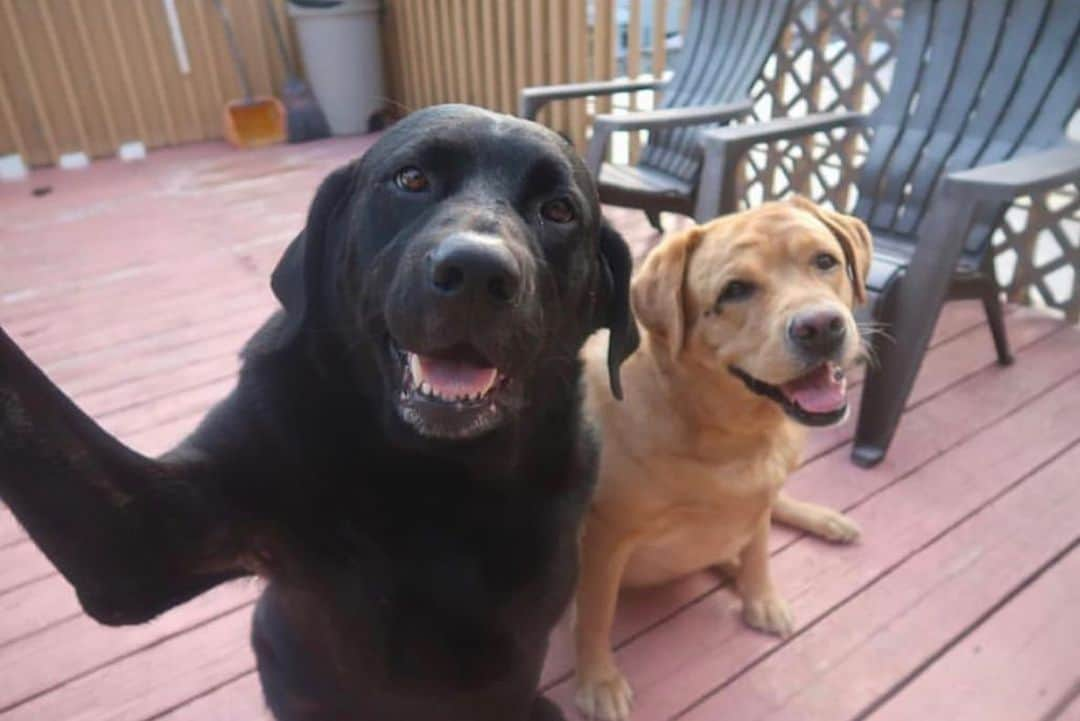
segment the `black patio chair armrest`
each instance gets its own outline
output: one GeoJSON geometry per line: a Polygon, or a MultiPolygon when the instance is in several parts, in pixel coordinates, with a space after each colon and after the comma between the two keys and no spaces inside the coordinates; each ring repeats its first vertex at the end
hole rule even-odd
{"type": "Polygon", "coordinates": [[[1066,184],[1080,182],[1080,144],[1069,143],[1056,146],[1046,150],[1017,157],[1004,162],[989,164],[950,174],[943,180],[954,192],[970,196],[981,201],[1008,201],[1020,196],[1056,188],[1066,184]]]}
{"type": "Polygon", "coordinates": [[[522,90],[519,101],[519,116],[526,119],[534,120],[540,109],[552,101],[629,92],[662,88],[667,84],[669,76],[662,79],[642,80],[619,80],[527,87],[522,90]]]}
{"type": "Polygon", "coordinates": [[[816,114],[795,118],[784,118],[765,122],[711,129],[704,132],[701,139],[704,154],[700,185],[694,215],[697,222],[705,222],[719,215],[736,210],[734,173],[738,162],[749,148],[759,143],[795,139],[814,133],[845,127],[864,127],[869,116],[856,112],[840,112],[838,113],[816,114]]]}
{"type": "Polygon", "coordinates": [[[648,111],[639,111],[622,114],[607,114],[597,115],[594,119],[594,129],[601,127],[609,128],[613,131],[642,130],[650,130],[689,126],[730,120],[746,114],[753,108],[753,100],[748,99],[741,101],[714,105],[682,107],[648,111]]]}
{"type": "Polygon", "coordinates": [[[868,116],[860,112],[816,113],[804,117],[784,118],[752,124],[719,128],[708,131],[702,137],[703,146],[707,149],[719,147],[734,148],[747,148],[758,143],[797,138],[816,132],[826,131],[839,127],[852,127],[862,125],[868,116]]]}
{"type": "Polygon", "coordinates": [[[753,101],[749,99],[736,102],[704,106],[693,106],[647,111],[640,111],[621,114],[608,114],[598,115],[594,118],[593,132],[586,154],[586,164],[595,177],[599,173],[610,137],[615,131],[648,130],[666,129],[728,121],[749,113],[753,105],[753,101]]]}

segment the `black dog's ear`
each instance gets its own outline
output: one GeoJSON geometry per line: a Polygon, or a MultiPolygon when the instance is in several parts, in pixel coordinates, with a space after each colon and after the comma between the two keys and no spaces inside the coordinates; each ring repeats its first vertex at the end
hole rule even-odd
{"type": "Polygon", "coordinates": [[[305,228],[290,244],[272,273],[271,288],[286,312],[286,323],[283,338],[283,343],[296,336],[305,325],[325,322],[327,309],[324,307],[326,288],[331,282],[326,273],[327,258],[333,244],[343,239],[330,237],[339,233],[355,167],[350,164],[336,170],[321,183],[309,210],[305,228]]]}
{"type": "Polygon", "coordinates": [[[625,240],[604,220],[600,229],[599,247],[603,278],[606,288],[603,296],[606,304],[601,313],[603,325],[610,330],[608,354],[607,358],[610,384],[614,397],[621,401],[623,397],[620,376],[620,366],[637,348],[640,340],[630,304],[629,293],[632,264],[632,257],[625,240]]]}

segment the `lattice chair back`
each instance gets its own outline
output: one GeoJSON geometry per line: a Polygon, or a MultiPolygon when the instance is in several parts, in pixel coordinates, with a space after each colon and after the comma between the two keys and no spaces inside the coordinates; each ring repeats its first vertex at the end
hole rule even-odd
{"type": "MultiPolygon", "coordinates": [[[[890,90],[872,117],[873,135],[858,182],[859,198],[854,212],[877,232],[900,242],[914,242],[938,180],[948,173],[1021,155],[1059,143],[1080,98],[1080,0],[910,0],[906,5],[898,57],[890,90]]],[[[1005,206],[984,209],[966,241],[964,259],[971,264],[980,262],[1005,206]]]]}
{"type": "MultiPolygon", "coordinates": [[[[674,108],[720,104],[749,98],[752,84],[758,78],[790,9],[791,0],[694,0],[683,46],[673,68],[674,76],[663,92],[660,108],[674,108]]],[[[688,183],[696,182],[702,165],[697,136],[705,126],[653,131],[641,155],[640,164],[674,176],[688,183]]]]}

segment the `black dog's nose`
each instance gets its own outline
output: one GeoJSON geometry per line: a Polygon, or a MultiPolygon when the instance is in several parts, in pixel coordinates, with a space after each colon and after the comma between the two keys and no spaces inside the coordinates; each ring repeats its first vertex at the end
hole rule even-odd
{"type": "Polygon", "coordinates": [[[846,326],[841,315],[832,311],[812,311],[795,316],[789,326],[788,335],[799,349],[816,358],[829,358],[839,349],[845,338],[846,326]]]}
{"type": "Polygon", "coordinates": [[[428,256],[432,286],[444,295],[468,294],[476,298],[506,303],[516,297],[521,281],[521,271],[515,258],[505,243],[496,237],[469,233],[457,233],[442,240],[428,256]]]}

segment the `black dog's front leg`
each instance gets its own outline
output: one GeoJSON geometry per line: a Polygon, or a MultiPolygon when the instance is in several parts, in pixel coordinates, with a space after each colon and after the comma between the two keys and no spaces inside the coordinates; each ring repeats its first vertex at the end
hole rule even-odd
{"type": "Polygon", "coordinates": [[[555,703],[542,696],[537,696],[534,702],[531,715],[528,721],[565,721],[565,716],[555,703]]]}
{"type": "Polygon", "coordinates": [[[76,589],[86,612],[105,624],[139,623],[242,572],[238,564],[238,547],[217,491],[213,465],[208,461],[155,461],[137,454],[112,438],[76,407],[0,329],[0,499],[8,505],[35,542],[76,589]]]}

